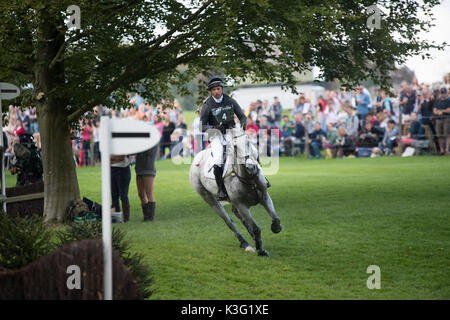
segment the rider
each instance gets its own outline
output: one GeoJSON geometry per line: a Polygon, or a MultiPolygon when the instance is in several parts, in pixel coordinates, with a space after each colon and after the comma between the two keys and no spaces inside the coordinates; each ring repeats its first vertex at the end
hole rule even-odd
{"type": "Polygon", "coordinates": [[[223,93],[224,82],[220,76],[213,76],[208,80],[207,87],[211,94],[204,102],[200,115],[200,124],[203,133],[211,128],[220,131],[221,135],[217,134],[210,135],[211,151],[214,161],[214,173],[217,185],[219,190],[218,195],[218,200],[227,200],[228,197],[222,176],[223,172],[223,156],[224,146],[228,140],[225,135],[227,129],[231,129],[235,126],[234,117],[234,113],[238,118],[242,129],[245,131],[247,119],[239,104],[235,100],[223,93]]]}

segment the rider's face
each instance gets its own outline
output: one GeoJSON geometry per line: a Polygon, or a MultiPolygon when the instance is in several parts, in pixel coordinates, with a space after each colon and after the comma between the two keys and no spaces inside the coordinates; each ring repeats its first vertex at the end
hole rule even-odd
{"type": "Polygon", "coordinates": [[[214,87],[211,89],[211,93],[214,98],[218,99],[222,96],[223,92],[223,88],[220,86],[216,86],[218,87],[214,87]]]}

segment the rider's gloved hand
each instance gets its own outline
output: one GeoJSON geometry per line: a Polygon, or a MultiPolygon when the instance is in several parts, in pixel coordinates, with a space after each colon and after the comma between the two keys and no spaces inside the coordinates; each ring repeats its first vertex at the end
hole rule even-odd
{"type": "Polygon", "coordinates": [[[226,129],[225,125],[222,123],[220,123],[220,124],[216,126],[216,129],[220,131],[221,133],[225,133],[226,129]]]}

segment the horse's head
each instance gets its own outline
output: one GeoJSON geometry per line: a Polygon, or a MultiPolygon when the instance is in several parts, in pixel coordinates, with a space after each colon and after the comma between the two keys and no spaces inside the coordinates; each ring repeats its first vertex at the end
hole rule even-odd
{"type": "Polygon", "coordinates": [[[254,160],[250,158],[247,158],[245,161],[245,166],[249,175],[253,175],[252,176],[257,174],[259,169],[258,167],[258,163],[254,160]]]}
{"type": "Polygon", "coordinates": [[[257,152],[256,148],[252,145],[245,132],[241,129],[234,128],[230,131],[232,131],[233,145],[236,149],[237,164],[243,164],[245,167],[248,174],[253,175],[257,174],[258,170],[257,156],[257,152]]]}

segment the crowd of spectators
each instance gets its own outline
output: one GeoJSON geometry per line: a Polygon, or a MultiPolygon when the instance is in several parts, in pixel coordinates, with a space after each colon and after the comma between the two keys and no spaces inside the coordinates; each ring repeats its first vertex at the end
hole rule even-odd
{"type": "Polygon", "coordinates": [[[187,126],[184,121],[181,107],[177,100],[171,101],[163,101],[155,106],[151,105],[137,93],[133,94],[128,94],[130,106],[121,110],[109,109],[99,106],[95,107],[92,115],[79,121],[79,130],[75,132],[76,138],[72,140],[72,146],[75,160],[78,166],[91,165],[100,165],[99,134],[100,117],[106,115],[112,118],[126,118],[144,121],[150,125],[156,126],[160,131],[161,138],[158,152],[157,159],[165,159],[170,158],[172,149],[179,143],[181,143],[183,134],[182,129],[186,130],[187,126]]]}
{"type": "Polygon", "coordinates": [[[36,109],[35,107],[27,107],[23,109],[18,106],[10,105],[8,113],[8,122],[7,126],[3,128],[3,134],[7,142],[7,146],[5,146],[5,152],[7,156],[12,153],[12,146],[14,142],[18,140],[21,135],[25,133],[32,135],[34,138],[37,146],[40,151],[41,146],[39,130],[37,118],[36,109]]]}
{"type": "Polygon", "coordinates": [[[286,155],[305,152],[306,147],[311,158],[355,157],[403,154],[408,147],[412,147],[410,155],[423,153],[427,154],[450,155],[450,102],[448,92],[450,88],[450,73],[445,78],[444,84],[432,87],[426,84],[419,84],[415,78],[413,83],[402,82],[399,91],[393,90],[388,94],[382,89],[376,90],[376,96],[372,97],[364,86],[358,85],[353,92],[342,86],[339,90],[326,90],[314,106],[304,93],[294,101],[295,106],[289,114],[284,114],[280,125],[275,116],[275,110],[280,110],[281,106],[275,108],[277,98],[271,106],[259,100],[251,104],[246,114],[252,119],[249,136],[253,138],[258,130],[281,130],[280,153],[286,155]]]}
{"type": "MultiPolygon", "coordinates": [[[[448,73],[443,84],[432,86],[428,84],[420,83],[415,78],[412,83],[402,82],[398,90],[393,89],[388,93],[379,88],[373,97],[363,85],[359,85],[353,90],[342,86],[336,90],[326,90],[314,105],[306,93],[302,93],[294,102],[294,109],[284,110],[278,98],[274,97],[272,101],[257,99],[248,106],[242,106],[248,119],[246,133],[252,142],[269,155],[275,152],[287,156],[308,152],[310,158],[327,158],[403,154],[408,147],[440,155],[450,155],[450,73],[448,73]]],[[[95,107],[94,112],[79,122],[79,129],[73,132],[72,148],[77,166],[100,164],[99,138],[100,116],[107,115],[113,118],[126,118],[142,120],[160,129],[161,139],[157,159],[168,159],[173,154],[180,156],[193,156],[205,147],[207,143],[201,130],[199,112],[189,128],[185,122],[182,109],[177,100],[172,101],[164,100],[155,106],[150,104],[137,93],[128,93],[129,107],[118,110],[112,110],[99,106],[95,107]],[[174,154],[173,149],[179,147],[174,154]]],[[[6,153],[10,151],[14,139],[24,133],[33,134],[39,150],[41,148],[36,108],[22,108],[10,105],[8,118],[9,123],[4,129],[8,142],[6,153]]]]}
{"type": "MultiPolygon", "coordinates": [[[[398,90],[393,89],[388,93],[379,88],[373,97],[363,85],[358,85],[352,90],[343,86],[336,90],[326,90],[314,105],[304,92],[294,102],[294,109],[284,111],[278,98],[274,97],[272,101],[255,99],[248,107],[242,106],[248,119],[246,132],[251,141],[269,156],[275,152],[287,156],[308,152],[310,158],[356,157],[401,154],[410,146],[440,155],[449,155],[450,139],[450,102],[448,94],[450,87],[450,73],[442,85],[433,86],[423,83],[419,84],[416,78],[412,83],[402,82],[398,90]]],[[[77,157],[80,165],[89,164],[91,157],[85,155],[92,152],[96,165],[100,160],[98,145],[98,133],[99,117],[108,113],[112,117],[131,118],[145,121],[158,127],[162,135],[157,160],[170,158],[174,147],[182,143],[176,156],[192,156],[204,148],[207,143],[200,129],[199,111],[189,128],[184,121],[182,109],[177,101],[163,101],[155,107],[149,104],[137,93],[129,95],[130,108],[119,111],[97,107],[94,112],[95,117],[93,121],[83,120],[78,141],[74,141],[74,149],[85,156],[77,157]],[[170,104],[170,108],[163,108],[164,104],[170,104]]]]}

